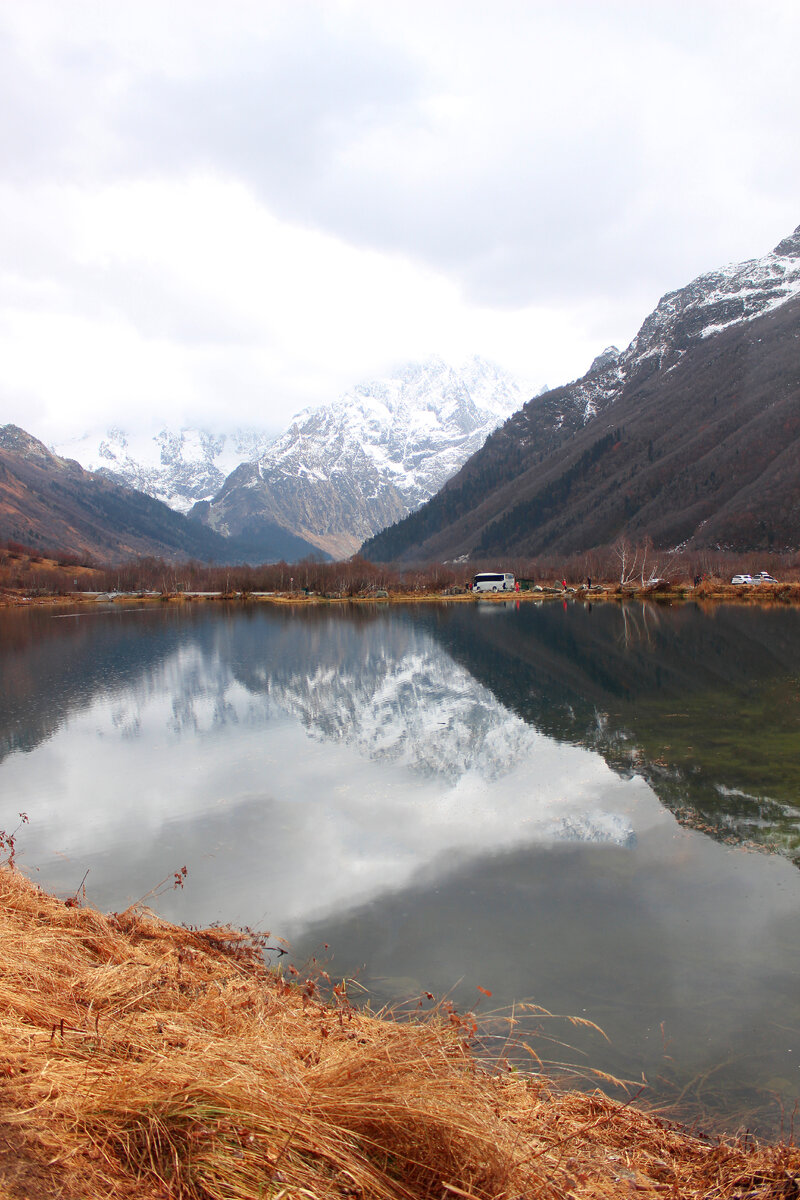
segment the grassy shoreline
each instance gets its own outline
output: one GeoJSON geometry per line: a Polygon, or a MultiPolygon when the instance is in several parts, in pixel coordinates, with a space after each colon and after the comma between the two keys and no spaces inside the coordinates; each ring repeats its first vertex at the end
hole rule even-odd
{"type": "Polygon", "coordinates": [[[705,581],[697,586],[674,584],[641,586],[600,583],[590,588],[580,585],[569,585],[565,588],[551,586],[508,593],[482,593],[478,595],[466,590],[385,590],[353,593],[305,594],[299,591],[267,592],[99,592],[81,591],[41,595],[22,590],[6,589],[0,592],[0,607],[52,606],[57,607],[103,603],[121,604],[140,603],[179,605],[183,604],[232,603],[283,606],[288,604],[302,607],[349,604],[385,605],[419,603],[534,603],[567,599],[585,603],[623,602],[633,600],[665,604],[696,602],[705,604],[728,603],[763,606],[776,605],[800,605],[800,583],[791,582],[744,587],[712,581],[705,581]]]}
{"type": "Polygon", "coordinates": [[[800,1150],[739,1139],[706,1139],[601,1095],[561,1091],[541,1077],[481,1070],[467,1044],[471,1021],[442,1006],[410,1019],[355,1010],[341,985],[321,994],[316,981],[284,978],[264,965],[259,939],[231,929],[193,930],[168,924],[141,907],[110,915],[45,894],[10,865],[0,868],[0,1200],[73,1200],[104,1196],[185,1200],[332,1199],[395,1200],[460,1197],[500,1200],[644,1196],[789,1198],[800,1192],[800,1150]]]}

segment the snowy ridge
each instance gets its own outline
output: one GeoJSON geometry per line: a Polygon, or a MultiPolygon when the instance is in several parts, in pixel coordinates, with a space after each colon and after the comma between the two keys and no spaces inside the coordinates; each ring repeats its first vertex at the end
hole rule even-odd
{"type": "Polygon", "coordinates": [[[659,369],[672,369],[690,344],[761,316],[800,295],[800,229],[799,225],[794,233],[782,241],[767,255],[703,274],[681,289],[665,294],[624,352],[610,346],[595,359],[586,375],[569,385],[569,397],[555,423],[556,428],[568,423],[572,428],[580,427],[615,400],[625,385],[642,381],[659,369]]]}
{"type": "Polygon", "coordinates": [[[257,458],[272,438],[255,429],[240,429],[228,434],[215,434],[197,428],[163,429],[155,434],[133,435],[116,426],[105,431],[89,433],[51,447],[56,455],[77,460],[85,469],[103,474],[117,482],[144,492],[186,514],[196,502],[211,498],[222,486],[226,477],[244,460],[257,458]]]}
{"type": "Polygon", "coordinates": [[[770,253],[764,257],[726,266],[700,276],[680,290],[666,294],[646,320],[623,357],[629,359],[657,356],[662,363],[665,358],[683,350],[689,341],[710,336],[724,329],[745,322],[772,310],[800,294],[800,225],[794,233],[785,239],[770,253]]]}
{"type": "Polygon", "coordinates": [[[301,412],[284,435],[260,457],[259,472],[263,479],[269,471],[291,476],[298,469],[320,478],[349,471],[353,456],[362,454],[378,474],[385,474],[412,508],[417,506],[443,483],[508,415],[522,404],[519,387],[495,367],[476,358],[460,373],[436,358],[420,365],[408,366],[392,378],[357,386],[329,407],[301,412]]]}

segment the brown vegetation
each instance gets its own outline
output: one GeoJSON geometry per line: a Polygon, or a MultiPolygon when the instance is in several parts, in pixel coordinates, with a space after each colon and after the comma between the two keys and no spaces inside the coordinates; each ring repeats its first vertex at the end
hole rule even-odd
{"type": "Polygon", "coordinates": [[[13,540],[0,545],[0,592],[7,591],[24,593],[28,595],[63,595],[79,590],[91,590],[99,586],[102,572],[96,565],[75,554],[44,550],[40,552],[13,540]]]}
{"type": "Polygon", "coordinates": [[[354,1010],[342,984],[321,996],[313,980],[289,982],[265,967],[258,939],[227,929],[191,930],[167,924],[140,907],[106,917],[72,899],[51,898],[6,864],[0,871],[0,1198],[172,1197],[176,1200],[341,1199],[481,1198],[646,1196],[788,1198],[800,1193],[800,1151],[790,1147],[704,1140],[598,1094],[561,1093],[541,1078],[491,1074],[479,1068],[464,1041],[471,1022],[438,1005],[428,1016],[400,1021],[354,1010]]]}
{"type": "Polygon", "coordinates": [[[657,576],[676,586],[693,586],[696,577],[710,582],[716,587],[729,586],[733,573],[768,570],[783,582],[800,579],[800,555],[756,554],[736,555],[721,551],[683,552],[667,556],[656,552],[645,542],[630,545],[627,574],[622,577],[619,543],[570,557],[544,556],[532,558],[513,557],[472,561],[468,563],[431,563],[401,569],[390,565],[374,564],[358,556],[343,562],[321,562],[306,560],[291,564],[283,562],[265,564],[216,567],[194,562],[171,564],[158,559],[141,559],[105,571],[102,577],[105,589],[138,591],[148,589],[173,593],[184,591],[256,592],[303,593],[352,597],[383,590],[406,595],[442,592],[455,587],[465,587],[475,572],[500,568],[513,571],[518,578],[547,586],[559,586],[564,578],[572,587],[585,583],[587,579],[613,587],[622,582],[646,587],[657,576]]]}
{"type": "Polygon", "coordinates": [[[342,598],[371,596],[381,591],[404,597],[437,594],[465,588],[475,572],[500,568],[513,571],[519,579],[559,589],[563,580],[576,589],[588,581],[608,587],[679,594],[689,589],[700,598],[797,601],[800,582],[800,554],[757,553],[736,554],[717,550],[687,551],[665,554],[645,538],[635,543],[620,538],[613,545],[570,556],[507,557],[463,563],[432,563],[404,569],[370,562],[359,556],[340,562],[322,562],[310,559],[294,563],[280,562],[257,565],[213,566],[193,560],[177,563],[154,557],[141,557],[117,565],[99,564],[72,554],[36,550],[15,541],[0,544],[0,602],[4,593],[34,596],[71,596],[83,592],[153,592],[169,597],[185,592],[208,592],[244,596],[252,593],[305,594],[342,598]],[[734,573],[753,573],[768,569],[780,582],[778,587],[734,588],[729,584],[734,573]]]}

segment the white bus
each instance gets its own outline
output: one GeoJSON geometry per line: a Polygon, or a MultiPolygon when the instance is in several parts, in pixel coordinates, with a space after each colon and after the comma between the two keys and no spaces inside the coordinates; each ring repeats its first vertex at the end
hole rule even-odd
{"type": "Polygon", "coordinates": [[[482,573],[474,575],[472,586],[473,592],[486,592],[515,591],[515,578],[513,574],[505,572],[503,573],[482,573]]]}

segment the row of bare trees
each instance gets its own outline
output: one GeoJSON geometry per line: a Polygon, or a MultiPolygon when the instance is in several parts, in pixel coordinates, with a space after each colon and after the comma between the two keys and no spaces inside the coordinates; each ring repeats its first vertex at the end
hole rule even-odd
{"type": "Polygon", "coordinates": [[[738,554],[716,550],[669,552],[656,548],[648,537],[638,541],[621,538],[611,545],[567,557],[514,558],[463,563],[432,563],[419,567],[399,568],[370,562],[358,556],[343,562],[317,562],[311,559],[291,564],[282,562],[257,566],[209,566],[195,562],[173,565],[158,559],[143,559],[103,573],[103,586],[113,590],[176,592],[184,591],[255,592],[312,592],[318,594],[358,595],[378,590],[415,592],[442,591],[452,587],[465,587],[477,570],[512,569],[518,578],[544,584],[596,582],[647,587],[659,582],[690,583],[702,578],[729,582],[732,575],[741,571],[769,570],[780,579],[800,579],[800,555],[738,554]]]}
{"type": "Polygon", "coordinates": [[[20,545],[0,547],[0,587],[64,593],[77,590],[174,593],[196,591],[231,593],[266,592],[308,592],[349,596],[378,591],[427,592],[465,586],[476,571],[496,569],[512,570],[518,578],[544,584],[599,582],[646,587],[658,582],[691,583],[698,579],[729,581],[734,573],[767,570],[783,581],[800,579],[800,553],[736,553],[714,549],[687,551],[666,551],[656,548],[648,537],[639,540],[620,538],[611,545],[567,556],[509,557],[468,562],[431,563],[420,567],[401,568],[372,563],[358,556],[342,562],[320,562],[310,558],[296,563],[281,562],[257,565],[210,565],[191,560],[177,564],[157,557],[144,557],[113,566],[93,565],[88,571],[73,554],[53,561],[20,545]]]}

